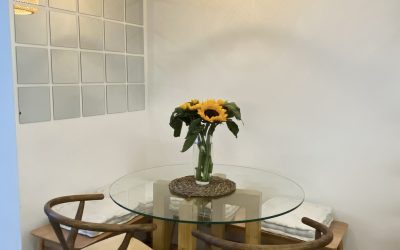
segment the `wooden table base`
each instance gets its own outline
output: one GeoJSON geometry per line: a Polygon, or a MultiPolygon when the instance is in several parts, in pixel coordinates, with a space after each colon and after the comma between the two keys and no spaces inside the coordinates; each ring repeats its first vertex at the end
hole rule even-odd
{"type": "Polygon", "coordinates": [[[192,236],[192,231],[196,230],[197,229],[197,225],[195,224],[179,223],[178,228],[178,250],[195,250],[196,248],[196,238],[192,236]]]}
{"type": "Polygon", "coordinates": [[[259,221],[255,222],[245,223],[245,243],[250,244],[260,244],[261,242],[261,223],[262,222],[259,221]]]}
{"type": "MultiPolygon", "coordinates": [[[[229,223],[226,219],[226,205],[233,205],[242,208],[243,212],[243,216],[246,220],[257,218],[261,215],[262,196],[260,192],[255,190],[250,190],[238,189],[231,195],[211,200],[212,217],[212,221],[216,221],[229,223]]],[[[153,184],[153,196],[154,214],[168,218],[172,218],[170,207],[171,197],[175,197],[169,191],[169,181],[163,180],[159,180],[153,184]]],[[[164,250],[169,249],[171,242],[171,234],[172,226],[167,224],[172,222],[158,220],[154,220],[157,228],[153,235],[153,248],[156,250],[164,250]]],[[[197,230],[197,224],[193,223],[178,223],[178,250],[192,250],[196,249],[196,240],[192,235],[192,231],[197,230]]],[[[179,205],[179,220],[184,221],[190,221],[197,222],[201,207],[196,203],[196,199],[182,200],[179,205]]],[[[246,243],[255,244],[260,244],[261,240],[261,222],[246,223],[246,243]]],[[[225,228],[224,224],[219,225],[215,224],[211,226],[212,234],[218,237],[224,238],[225,228]]],[[[219,250],[217,247],[211,250],[219,250]]]]}
{"type": "Polygon", "coordinates": [[[153,249],[156,250],[168,250],[170,249],[173,230],[173,223],[168,221],[153,219],[153,223],[157,226],[157,228],[153,233],[153,249]]]}

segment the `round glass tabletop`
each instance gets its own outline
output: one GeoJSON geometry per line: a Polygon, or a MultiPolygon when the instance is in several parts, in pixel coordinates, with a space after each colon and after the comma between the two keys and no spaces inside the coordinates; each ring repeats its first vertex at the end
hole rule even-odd
{"type": "Polygon", "coordinates": [[[235,182],[237,190],[232,194],[218,199],[204,198],[197,198],[185,199],[172,194],[169,190],[168,184],[173,179],[193,174],[194,170],[190,164],[182,164],[152,168],[133,172],[124,176],[113,183],[110,188],[110,195],[113,201],[120,206],[134,213],[159,219],[178,222],[193,223],[222,224],[227,223],[239,223],[264,220],[282,215],[292,211],[301,205],[304,199],[304,191],[297,183],[290,179],[264,170],[239,166],[227,165],[214,165],[213,175],[223,176],[235,182]]]}

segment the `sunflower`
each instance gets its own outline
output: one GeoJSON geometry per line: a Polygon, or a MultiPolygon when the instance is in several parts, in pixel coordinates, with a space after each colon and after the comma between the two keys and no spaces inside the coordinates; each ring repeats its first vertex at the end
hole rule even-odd
{"type": "Polygon", "coordinates": [[[179,106],[181,109],[186,110],[197,110],[198,108],[199,100],[195,99],[193,99],[189,102],[187,102],[179,106]]]}
{"type": "Polygon", "coordinates": [[[215,122],[223,122],[227,121],[227,116],[228,116],[225,109],[221,106],[220,101],[220,100],[217,101],[213,99],[211,99],[206,101],[199,104],[198,105],[198,115],[204,120],[208,122],[214,123],[215,122]]]}
{"type": "Polygon", "coordinates": [[[226,103],[226,100],[220,99],[218,99],[217,102],[219,105],[222,105],[226,103]]]}

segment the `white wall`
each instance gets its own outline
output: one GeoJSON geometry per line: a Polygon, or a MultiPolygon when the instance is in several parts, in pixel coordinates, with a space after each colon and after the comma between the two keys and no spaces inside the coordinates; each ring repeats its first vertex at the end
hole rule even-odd
{"type": "Polygon", "coordinates": [[[136,112],[112,115],[33,124],[17,125],[20,182],[21,215],[23,242],[23,250],[34,249],[35,240],[29,235],[31,230],[47,222],[47,218],[42,210],[46,201],[57,196],[90,192],[100,187],[109,184],[121,176],[135,169],[145,168],[146,156],[147,112],[136,112]]]}
{"type": "Polygon", "coordinates": [[[17,250],[21,249],[20,224],[19,212],[18,179],[17,154],[15,123],[15,117],[12,73],[10,36],[9,19],[9,1],[0,1],[0,50],[1,54],[0,59],[0,146],[0,196],[2,200],[0,208],[0,220],[2,229],[0,235],[1,249],[7,249],[17,250]]]}
{"type": "Polygon", "coordinates": [[[333,206],[338,219],[350,223],[350,229],[346,239],[346,249],[353,250],[383,249],[394,250],[399,248],[400,206],[400,167],[400,74],[398,70],[400,66],[400,0],[369,1],[361,0],[337,0],[333,1],[305,0],[298,1],[270,0],[153,0],[149,2],[150,95],[152,132],[153,136],[151,151],[155,154],[150,160],[155,164],[171,163],[190,160],[191,152],[184,154],[178,152],[184,140],[173,138],[168,123],[168,118],[174,107],[189,98],[221,97],[236,101],[241,106],[245,123],[236,141],[225,128],[218,128],[215,146],[217,162],[247,165],[273,170],[296,180],[304,187],[307,199],[333,206]]]}
{"type": "MultiPolygon", "coordinates": [[[[118,178],[136,169],[146,168],[148,114],[147,110],[127,113],[114,114],[65,120],[60,120],[40,123],[24,124],[16,123],[17,135],[19,170],[21,217],[22,250],[31,250],[36,249],[37,241],[30,234],[31,230],[49,222],[43,211],[44,204],[50,199],[58,196],[74,194],[93,193],[96,189],[110,184],[118,178]]],[[[14,68],[14,80],[16,75],[14,68]]],[[[16,83],[14,83],[16,93],[16,83]]]]}

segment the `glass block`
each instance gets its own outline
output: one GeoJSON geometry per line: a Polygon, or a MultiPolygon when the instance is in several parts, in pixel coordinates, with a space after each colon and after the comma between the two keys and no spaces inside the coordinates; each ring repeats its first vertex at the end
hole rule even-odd
{"type": "Polygon", "coordinates": [[[67,119],[80,117],[80,90],[79,86],[58,86],[53,88],[53,115],[55,120],[63,119],[67,119]]]}
{"type": "Polygon", "coordinates": [[[125,0],[104,0],[104,17],[108,19],[116,20],[120,21],[124,21],[125,13],[125,0]]]}
{"type": "Polygon", "coordinates": [[[103,86],[82,86],[83,111],[83,116],[87,117],[88,116],[102,115],[105,114],[105,87],[103,86]]]}
{"type": "Polygon", "coordinates": [[[126,26],[127,46],[127,52],[133,54],[144,54],[144,33],[143,28],[134,26],[130,26],[128,25],[126,26]]]}
{"type": "Polygon", "coordinates": [[[72,83],[79,83],[79,54],[77,51],[59,50],[51,50],[52,62],[52,68],[51,66],[52,71],[53,83],[61,83],[65,84],[72,83]]]}
{"type": "Polygon", "coordinates": [[[109,51],[120,52],[125,52],[125,27],[123,24],[106,21],[105,24],[105,50],[109,51]]]}
{"type": "Polygon", "coordinates": [[[128,82],[131,83],[144,83],[145,81],[145,74],[144,61],[144,57],[136,56],[127,56],[127,64],[128,78],[128,82]]]}
{"type": "Polygon", "coordinates": [[[100,53],[85,52],[81,52],[81,65],[82,83],[103,83],[104,81],[104,54],[100,53]]]}
{"type": "MultiPolygon", "coordinates": [[[[46,0],[39,0],[39,1],[38,5],[42,6],[46,6],[48,5],[48,1],[46,0]]],[[[31,3],[32,3],[32,0],[16,0],[16,2],[31,3]]]]}
{"type": "Polygon", "coordinates": [[[84,49],[99,50],[103,50],[103,41],[104,37],[103,32],[104,29],[102,20],[94,18],[80,16],[79,18],[80,32],[80,47],[84,49]]]}
{"type": "Polygon", "coordinates": [[[125,83],[126,81],[126,74],[125,57],[124,55],[108,54],[106,54],[106,81],[112,83],[125,83]]]}
{"type": "Polygon", "coordinates": [[[85,14],[102,17],[103,15],[103,0],[78,0],[79,2],[79,12],[85,14]]]}
{"type": "Polygon", "coordinates": [[[140,25],[143,25],[143,0],[126,0],[126,22],[128,23],[140,25]]]}
{"type": "Polygon", "coordinates": [[[134,111],[145,110],[145,99],[146,101],[145,85],[143,84],[131,84],[133,85],[128,85],[128,111],[134,111]]]}
{"type": "Polygon", "coordinates": [[[21,124],[47,121],[51,120],[50,92],[50,87],[18,87],[18,95],[19,117],[19,121],[21,124]]]}
{"type": "Polygon", "coordinates": [[[48,39],[47,16],[47,12],[45,8],[38,7],[38,12],[32,15],[15,15],[15,41],[18,43],[30,44],[41,45],[48,45],[48,39]]]}
{"type": "Polygon", "coordinates": [[[111,85],[107,86],[107,113],[111,114],[114,113],[119,113],[126,112],[127,110],[127,90],[126,85],[111,85]]]}
{"type": "Polygon", "coordinates": [[[51,45],[55,46],[64,47],[70,47],[74,48],[78,47],[78,40],[77,17],[74,15],[64,13],[56,12],[50,12],[50,29],[51,45]]]}
{"type": "Polygon", "coordinates": [[[16,47],[16,54],[17,82],[20,84],[49,84],[49,73],[48,50],[42,48],[20,47],[16,47]]]}
{"type": "Polygon", "coordinates": [[[77,3],[76,5],[76,0],[49,0],[49,6],[53,8],[56,8],[71,11],[76,11],[77,3]]]}

